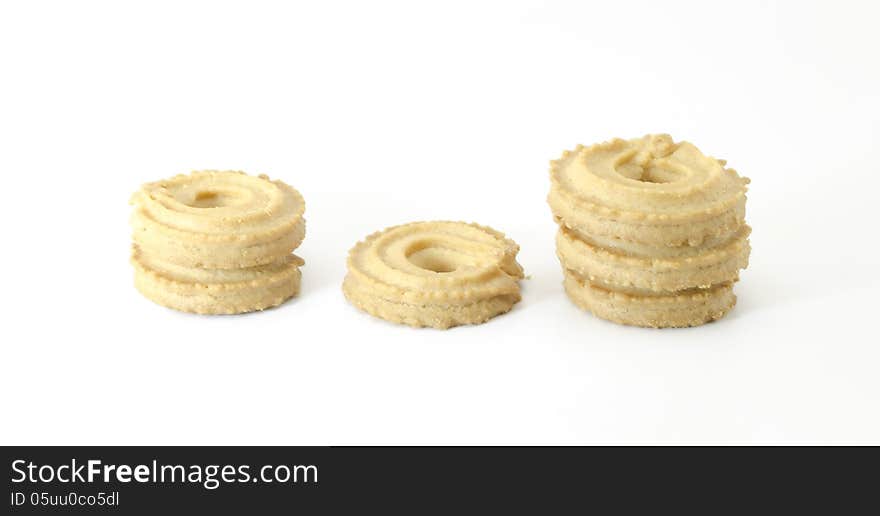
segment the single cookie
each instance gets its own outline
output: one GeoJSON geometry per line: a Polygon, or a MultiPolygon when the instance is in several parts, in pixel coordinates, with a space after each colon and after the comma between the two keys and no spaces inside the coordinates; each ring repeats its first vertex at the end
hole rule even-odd
{"type": "Polygon", "coordinates": [[[444,329],[467,324],[481,324],[496,316],[510,311],[521,298],[519,294],[500,295],[466,304],[440,304],[436,303],[412,304],[395,302],[376,296],[362,285],[350,277],[345,278],[343,288],[346,298],[356,307],[374,316],[388,321],[415,327],[429,327],[444,329]]]}
{"type": "Polygon", "coordinates": [[[343,291],[352,304],[373,315],[394,322],[420,327],[447,328],[463,324],[478,324],[507,311],[521,298],[518,280],[523,278],[523,270],[515,259],[520,247],[498,231],[474,224],[442,222],[419,222],[392,227],[369,236],[350,251],[348,261],[348,273],[343,284],[343,291]]]}
{"type": "Polygon", "coordinates": [[[643,138],[628,140],[616,140],[588,147],[580,146],[573,152],[566,151],[559,160],[551,162],[551,189],[548,200],[555,217],[568,227],[591,236],[612,238],[647,246],[661,247],[686,245],[697,246],[710,239],[725,240],[739,230],[745,215],[745,196],[748,179],[740,177],[733,169],[725,168],[725,162],[704,155],[688,142],[674,143],[669,135],[650,135],[643,138]]]}
{"type": "Polygon", "coordinates": [[[574,271],[594,281],[599,277],[605,286],[644,289],[657,292],[670,292],[699,287],[705,287],[734,280],[748,264],[750,249],[748,238],[750,231],[749,226],[743,225],[740,230],[726,242],[706,249],[689,247],[669,249],[684,249],[679,256],[653,257],[636,256],[607,248],[580,238],[563,226],[557,233],[557,254],[564,269],[574,271]]]}
{"type": "Polygon", "coordinates": [[[299,268],[304,262],[296,255],[288,255],[272,263],[253,267],[236,269],[209,269],[185,267],[144,252],[134,244],[131,260],[135,270],[135,286],[144,296],[161,305],[181,311],[203,314],[236,314],[261,310],[278,305],[297,294],[300,288],[301,273],[299,268]]]}
{"type": "Polygon", "coordinates": [[[213,269],[228,269],[250,267],[278,261],[298,247],[305,237],[304,201],[297,191],[280,181],[272,181],[263,175],[257,177],[230,171],[202,171],[144,185],[132,197],[131,203],[135,206],[131,219],[134,241],[145,253],[160,255],[166,261],[186,266],[213,269]]]}
{"type": "Polygon", "coordinates": [[[640,295],[605,289],[570,271],[565,271],[564,287],[568,296],[575,304],[601,318],[621,324],[655,328],[686,327],[701,325],[721,318],[735,306],[736,298],[732,290],[732,282],[715,285],[705,289],[696,288],[671,294],[640,295]]]}

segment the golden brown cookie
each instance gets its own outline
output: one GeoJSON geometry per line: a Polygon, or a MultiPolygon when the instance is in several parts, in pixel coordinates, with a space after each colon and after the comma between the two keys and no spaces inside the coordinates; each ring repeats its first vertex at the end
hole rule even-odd
{"type": "Polygon", "coordinates": [[[420,327],[446,328],[464,324],[478,324],[509,310],[520,300],[519,280],[524,276],[516,258],[519,248],[514,242],[495,230],[474,224],[441,221],[437,222],[419,222],[392,227],[369,236],[350,251],[348,261],[348,273],[343,284],[344,295],[355,306],[375,316],[394,322],[420,327]]]}

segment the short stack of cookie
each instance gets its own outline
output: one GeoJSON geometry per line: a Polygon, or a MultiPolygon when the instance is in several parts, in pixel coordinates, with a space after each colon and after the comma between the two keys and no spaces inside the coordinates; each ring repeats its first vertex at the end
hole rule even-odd
{"type": "Polygon", "coordinates": [[[565,274],[565,289],[572,302],[600,317],[621,324],[660,328],[696,326],[723,317],[737,303],[732,286],[739,278],[739,271],[747,267],[750,252],[749,229],[744,220],[748,179],[725,167],[725,162],[704,155],[688,142],[675,143],[669,135],[650,135],[637,139],[612,141],[564,152],[561,158],[551,163],[551,189],[548,200],[559,227],[556,250],[565,274]]]}
{"type": "Polygon", "coordinates": [[[284,183],[264,176],[251,176],[241,172],[208,170],[197,172],[143,185],[131,198],[134,210],[130,219],[133,231],[132,262],[135,272],[135,286],[146,297],[161,305],[181,311],[204,314],[234,314],[256,311],[279,305],[299,292],[303,261],[292,253],[305,237],[304,200],[297,191],[284,183]]]}

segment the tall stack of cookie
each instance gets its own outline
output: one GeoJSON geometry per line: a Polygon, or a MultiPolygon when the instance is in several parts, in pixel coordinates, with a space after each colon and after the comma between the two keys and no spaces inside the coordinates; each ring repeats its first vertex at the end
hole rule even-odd
{"type": "Polygon", "coordinates": [[[748,179],[725,167],[726,163],[704,155],[688,142],[675,143],[668,135],[650,135],[637,139],[612,141],[564,152],[561,158],[551,163],[551,189],[548,200],[559,227],[556,250],[564,271],[566,292],[574,303],[602,318],[619,323],[647,327],[682,327],[699,325],[722,317],[736,305],[732,286],[748,263],[750,228],[744,222],[748,179]]]}
{"type": "Polygon", "coordinates": [[[233,171],[199,171],[144,185],[131,199],[134,209],[131,219],[133,234],[132,262],[135,272],[135,285],[142,294],[160,305],[183,311],[204,314],[234,314],[260,310],[278,305],[299,292],[302,260],[292,253],[305,237],[304,200],[296,190],[280,181],[272,181],[264,175],[256,177],[233,171]]]}

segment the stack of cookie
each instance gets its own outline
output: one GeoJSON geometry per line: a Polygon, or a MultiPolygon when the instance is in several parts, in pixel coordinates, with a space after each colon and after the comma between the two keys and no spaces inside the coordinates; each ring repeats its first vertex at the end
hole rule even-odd
{"type": "Polygon", "coordinates": [[[131,219],[133,238],[132,264],[135,270],[135,285],[142,294],[160,305],[183,311],[204,314],[232,314],[250,312],[276,306],[298,293],[303,261],[292,253],[305,237],[304,200],[298,192],[282,182],[231,171],[201,171],[143,185],[131,198],[134,209],[131,219]]]}
{"type": "Polygon", "coordinates": [[[437,221],[433,222],[418,222],[392,227],[369,236],[349,252],[348,271],[343,284],[344,294],[351,303],[370,314],[389,321],[413,326],[443,329],[466,324],[479,324],[508,311],[521,299],[519,281],[523,276],[523,269],[516,260],[519,246],[499,232],[488,227],[460,222],[437,221]]]}
{"type": "Polygon", "coordinates": [[[548,200],[559,227],[556,250],[564,271],[566,292],[574,303],[602,318],[624,324],[648,327],[682,327],[699,325],[723,317],[737,302],[732,290],[741,269],[748,267],[750,228],[744,223],[747,180],[725,166],[725,162],[704,155],[688,142],[674,143],[669,135],[650,135],[637,139],[612,141],[563,153],[561,159],[551,162],[551,189],[548,200]]]}

